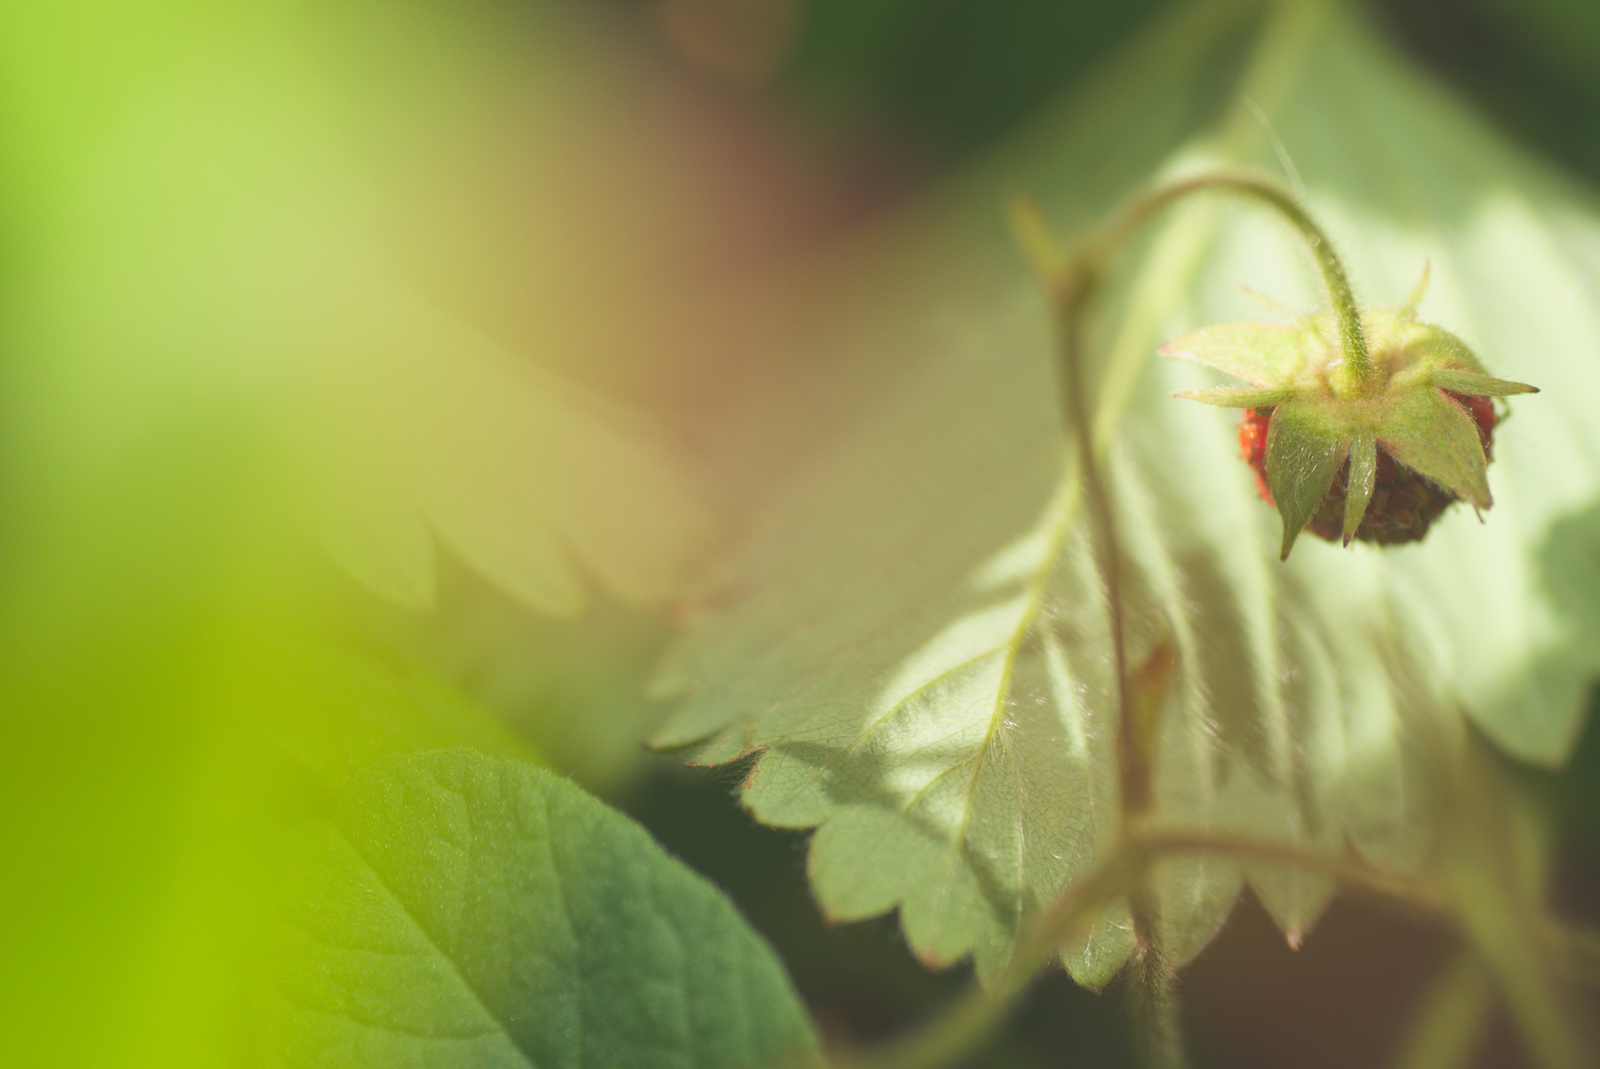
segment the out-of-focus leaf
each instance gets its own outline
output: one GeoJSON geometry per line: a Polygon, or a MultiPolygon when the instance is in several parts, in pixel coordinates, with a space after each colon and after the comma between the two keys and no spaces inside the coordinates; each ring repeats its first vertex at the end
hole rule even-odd
{"type": "Polygon", "coordinates": [[[187,414],[225,408],[250,413],[278,446],[314,533],[340,563],[374,589],[403,605],[425,605],[433,595],[435,538],[531,607],[558,615],[581,609],[591,580],[625,603],[658,603],[674,593],[709,524],[668,441],[646,414],[606,395],[612,379],[663,360],[665,328],[645,269],[697,211],[669,151],[635,137],[613,104],[620,78],[592,33],[554,17],[480,25],[445,8],[376,6],[354,1],[288,13],[262,3],[167,13],[89,2],[59,16],[10,10],[0,18],[0,61],[10,73],[0,93],[7,199],[0,225],[17,238],[13,278],[23,379],[55,421],[48,447],[70,455],[108,455],[187,414]],[[654,176],[648,197],[628,181],[644,170],[654,176]]]}
{"type": "MultiPolygon", "coordinates": [[[[801,344],[856,360],[897,359],[912,367],[897,398],[778,492],[708,602],[722,607],[692,625],[656,679],[685,703],[655,741],[713,763],[760,750],[743,799],[764,822],[815,828],[809,872],[823,909],[843,920],[899,908],[910,946],[931,965],[973,954],[981,977],[994,975],[1041,906],[1100,861],[1117,814],[1115,699],[1103,583],[1089,551],[1077,460],[1064,442],[1046,304],[1002,224],[1005,196],[1026,189],[1065,233],[1097,226],[1120,200],[1159,178],[1222,164],[1275,165],[1259,107],[1299,167],[1311,211],[1336,238],[1365,297],[1397,305],[1428,258],[1435,278],[1420,314],[1466,338],[1491,373],[1540,385],[1498,428],[1486,524],[1458,507],[1421,544],[1390,549],[1309,545],[1280,565],[1275,514],[1258,497],[1228,413],[1170,399],[1171,390],[1220,385],[1209,371],[1152,357],[1162,338],[1247,316],[1240,283],[1309,309],[1319,293],[1304,253],[1278,219],[1224,201],[1190,202],[1122,259],[1089,330],[1097,425],[1122,533],[1131,668],[1170,644],[1180,669],[1162,703],[1155,786],[1157,815],[1175,824],[1337,851],[1346,843],[1381,866],[1412,867],[1426,854],[1439,817],[1431,767],[1451,759],[1467,716],[1514,756],[1556,764],[1573,744],[1586,686],[1600,664],[1594,570],[1571,546],[1600,544],[1600,426],[1588,410],[1600,384],[1600,219],[1589,196],[1515,150],[1397,57],[1354,15],[1335,4],[1191,3],[1010,153],[897,221],[819,298],[816,329],[801,344]]],[[[1177,962],[1207,942],[1245,880],[1292,935],[1313,922],[1330,890],[1322,881],[1266,867],[1200,859],[1170,865],[1158,876],[1159,936],[1177,962]]],[[[1126,915],[1115,910],[1063,958],[1081,981],[1103,983],[1131,949],[1126,915]]]]}
{"type": "Polygon", "coordinates": [[[318,644],[304,644],[283,650],[260,666],[259,677],[239,689],[240,719],[260,735],[260,748],[272,757],[287,762],[297,775],[308,778],[322,797],[337,791],[349,776],[386,757],[462,746],[496,756],[532,760],[539,756],[480,705],[430,671],[417,665],[389,666],[372,657],[318,644]]]}
{"type": "Polygon", "coordinates": [[[328,817],[296,828],[287,849],[288,878],[267,947],[261,997],[263,1041],[279,1065],[346,1069],[435,1064],[477,1067],[629,1066],[778,1067],[820,1065],[815,1037],[778,960],[719,892],[659,848],[640,828],[563,780],[524,764],[455,751],[389,759],[352,778],[328,817]]]}

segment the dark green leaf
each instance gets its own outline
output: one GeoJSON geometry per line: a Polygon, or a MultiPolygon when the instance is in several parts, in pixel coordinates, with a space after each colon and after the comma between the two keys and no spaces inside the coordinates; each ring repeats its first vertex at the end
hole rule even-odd
{"type": "Polygon", "coordinates": [[[437,1065],[553,1069],[585,1067],[752,1069],[820,1065],[815,1038],[778,960],[718,891],[662,851],[644,831],[567,782],[523,763],[453,750],[387,759],[351,779],[328,819],[303,824],[289,838],[280,911],[269,932],[260,1004],[263,1043],[283,1066],[350,1069],[437,1065]]]}

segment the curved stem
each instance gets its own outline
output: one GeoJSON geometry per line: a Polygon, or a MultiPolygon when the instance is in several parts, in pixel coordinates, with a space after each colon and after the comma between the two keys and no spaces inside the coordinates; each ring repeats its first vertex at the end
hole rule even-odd
{"type": "Polygon", "coordinates": [[[1334,386],[1344,396],[1359,396],[1373,386],[1374,369],[1353,291],[1344,267],[1326,234],[1292,196],[1269,181],[1247,175],[1216,173],[1185,179],[1157,189],[1132,204],[1116,222],[1100,233],[1080,255],[1098,266],[1128,242],[1132,234],[1167,206],[1193,193],[1212,190],[1237,193],[1255,200],[1283,216],[1305,240],[1320,270],[1337,325],[1343,357],[1334,386]]]}
{"type": "Polygon", "coordinates": [[[1416,901],[1434,899],[1416,887],[1357,866],[1280,846],[1199,835],[1155,832],[1143,826],[1153,800],[1153,725],[1135,722],[1155,717],[1154,709],[1139,710],[1128,673],[1117,518],[1094,446],[1081,346],[1084,312],[1107,260],[1152,216],[1184,195],[1214,189],[1229,190],[1256,198],[1286,216],[1307,241],[1323,273],[1339,328],[1347,377],[1357,387],[1370,375],[1371,364],[1350,284],[1328,239],[1298,204],[1270,183],[1245,176],[1209,175],[1169,185],[1139,200],[1095,240],[1070,257],[1063,255],[1032,200],[1020,197],[1011,204],[1011,221],[1022,248],[1046,287],[1057,322],[1063,411],[1073,436],[1105,581],[1118,704],[1118,747],[1121,826],[1116,845],[1100,868],[1074,884],[1048,906],[989,990],[977,987],[929,1026],[885,1049],[848,1063],[858,1069],[906,1069],[947,1063],[972,1049],[1001,1019],[1035,975],[1094,915],[1120,898],[1135,898],[1157,858],[1195,851],[1214,852],[1305,867],[1346,882],[1416,901]]]}
{"type": "Polygon", "coordinates": [[[1091,519],[1097,528],[1095,541],[1104,580],[1118,709],[1118,747],[1120,778],[1120,809],[1124,820],[1146,813],[1151,803],[1151,777],[1145,735],[1135,720],[1136,711],[1130,691],[1127,664],[1125,618],[1117,521],[1108,485],[1101,472],[1093,441],[1081,349],[1082,310],[1097,282],[1093,266],[1081,261],[1068,267],[1057,280],[1053,295],[1059,326],[1062,401],[1074,439],[1091,519]]]}
{"type": "Polygon", "coordinates": [[[1016,999],[1063,944],[1079,934],[1095,915],[1125,893],[1142,876],[1148,861],[1130,849],[1116,850],[1101,867],[1057,897],[1039,919],[1030,938],[1019,941],[1015,953],[989,989],[976,984],[951,1008],[940,1013],[928,1026],[880,1050],[834,1060],[835,1069],[919,1069],[950,1064],[974,1050],[1009,1011],[1016,999]]]}
{"type": "Polygon", "coordinates": [[[1361,890],[1446,915],[1454,912],[1454,902],[1443,889],[1423,881],[1378,870],[1351,859],[1300,848],[1291,844],[1255,840],[1227,835],[1172,829],[1150,828],[1137,833],[1138,841],[1151,856],[1164,857],[1199,855],[1223,857],[1238,862],[1258,862],[1289,867],[1308,874],[1321,876],[1354,890],[1361,890]]]}
{"type": "MultiPolygon", "coordinates": [[[[1417,885],[1352,864],[1283,846],[1197,834],[1153,830],[1144,825],[1153,801],[1154,716],[1161,695],[1137,696],[1128,671],[1116,512],[1094,446],[1081,341],[1084,313],[1106,263],[1139,227],[1168,205],[1188,194],[1216,189],[1250,196],[1284,215],[1308,243],[1320,267],[1339,328],[1345,389],[1359,390],[1373,374],[1353,293],[1342,265],[1324,233],[1291,197],[1266,181],[1246,176],[1215,174],[1186,180],[1158,189],[1132,205],[1120,218],[1070,258],[1062,254],[1032,200],[1022,197],[1011,203],[1011,222],[1022,248],[1047,291],[1058,326],[1062,405],[1077,454],[1105,586],[1118,704],[1118,754],[1121,825],[1114,848],[1101,866],[1053,900],[991,986],[975,988],[927,1027],[885,1049],[846,1062],[854,1069],[911,1069],[947,1063],[970,1051],[996,1025],[1038,971],[1100,911],[1121,898],[1139,899],[1139,891],[1158,858],[1199,851],[1297,866],[1355,885],[1441,908],[1448,906],[1417,885]]],[[[1135,917],[1137,927],[1148,928],[1149,918],[1135,917]]],[[[1151,934],[1143,930],[1139,941],[1148,944],[1151,934]]]]}

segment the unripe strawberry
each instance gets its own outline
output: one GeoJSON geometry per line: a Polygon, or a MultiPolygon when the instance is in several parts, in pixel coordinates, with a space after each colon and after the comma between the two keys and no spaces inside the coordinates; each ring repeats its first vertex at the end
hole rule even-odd
{"type": "MultiPolygon", "coordinates": [[[[1380,443],[1372,502],[1354,534],[1355,540],[1389,544],[1420,540],[1434,520],[1458,498],[1413,470],[1393,460],[1380,443]]],[[[1243,457],[1255,473],[1258,492],[1269,505],[1274,504],[1266,473],[1265,448],[1272,412],[1271,407],[1247,409],[1240,426],[1239,441],[1243,457]]],[[[1305,530],[1329,541],[1340,541],[1347,490],[1349,462],[1344,463],[1317,510],[1306,524],[1305,530]]],[[[1445,390],[1447,397],[1464,406],[1475,421],[1486,454],[1492,459],[1492,432],[1499,419],[1492,402],[1488,397],[1471,397],[1445,390]]]]}
{"type": "Polygon", "coordinates": [[[1490,377],[1460,339],[1441,328],[1415,321],[1414,311],[1417,295],[1402,309],[1370,309],[1359,316],[1368,358],[1365,368],[1352,372],[1332,314],[1299,317],[1288,325],[1245,323],[1209,327],[1163,345],[1161,353],[1201,362],[1252,384],[1246,387],[1191,391],[1179,395],[1211,404],[1247,409],[1239,440],[1265,500],[1276,505],[1283,520],[1282,555],[1285,559],[1302,528],[1326,539],[1390,544],[1420,539],[1441,512],[1459,498],[1482,510],[1491,506],[1486,476],[1496,412],[1489,398],[1537,391],[1531,386],[1490,377]]]}

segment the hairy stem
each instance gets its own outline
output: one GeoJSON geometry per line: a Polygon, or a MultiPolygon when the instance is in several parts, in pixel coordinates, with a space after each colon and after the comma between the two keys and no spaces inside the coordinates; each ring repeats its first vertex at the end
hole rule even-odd
{"type": "Polygon", "coordinates": [[[1359,890],[1404,902],[1448,916],[1456,911],[1453,901],[1444,889],[1424,881],[1371,868],[1353,859],[1300,848],[1295,845],[1206,832],[1177,829],[1147,828],[1134,832],[1143,851],[1154,857],[1198,855],[1226,858],[1236,861],[1274,864],[1325,877],[1349,889],[1359,890]]]}
{"type": "Polygon", "coordinates": [[[1185,1048],[1179,1004],[1173,975],[1158,947],[1152,947],[1139,962],[1139,975],[1134,997],[1135,1022],[1140,1031],[1139,1044],[1145,1069],[1185,1069],[1188,1063],[1185,1048]]]}
{"type": "Polygon", "coordinates": [[[1342,355],[1334,387],[1343,395],[1358,396],[1376,387],[1374,366],[1367,346],[1355,296],[1342,263],[1326,234],[1292,196],[1268,180],[1243,174],[1214,173],[1183,180],[1158,188],[1133,203],[1122,216],[1090,242],[1082,255],[1098,267],[1122,248],[1136,231],[1169,205],[1194,193],[1209,191],[1230,192],[1244,196],[1272,209],[1287,220],[1306,242],[1319,268],[1338,329],[1342,355]]]}
{"type": "MultiPolygon", "coordinates": [[[[1048,906],[990,989],[976,987],[926,1027],[884,1049],[843,1063],[854,1069],[918,1069],[953,1062],[976,1047],[1006,1013],[1037,972],[1102,910],[1123,897],[1149,906],[1143,889],[1155,861],[1161,857],[1202,851],[1298,866],[1356,885],[1442,908],[1438,897],[1412,884],[1339,859],[1310,855],[1289,846],[1149,829],[1145,825],[1153,800],[1154,720],[1163,694],[1136,695],[1128,672],[1120,554],[1116,514],[1094,445],[1082,348],[1083,314],[1107,261],[1143,223],[1172,202],[1191,193],[1221,188],[1252,196],[1284,214],[1308,242],[1321,267],[1339,325],[1349,374],[1360,383],[1371,365],[1349,282],[1327,238],[1298,204],[1271,184],[1249,177],[1211,175],[1166,186],[1137,202],[1112,226],[1070,258],[1062,254],[1032,200],[1020,197],[1010,205],[1013,229],[1034,270],[1044,284],[1057,324],[1062,409],[1075,447],[1105,584],[1118,702],[1118,753],[1121,820],[1117,843],[1103,864],[1086,878],[1075,882],[1048,906]]],[[[1151,1052],[1158,1064],[1182,1064],[1176,1014],[1150,928],[1154,913],[1148,908],[1136,910],[1136,927],[1145,953],[1146,987],[1160,996],[1150,1004],[1165,1024],[1153,1033],[1151,1052]]]]}

